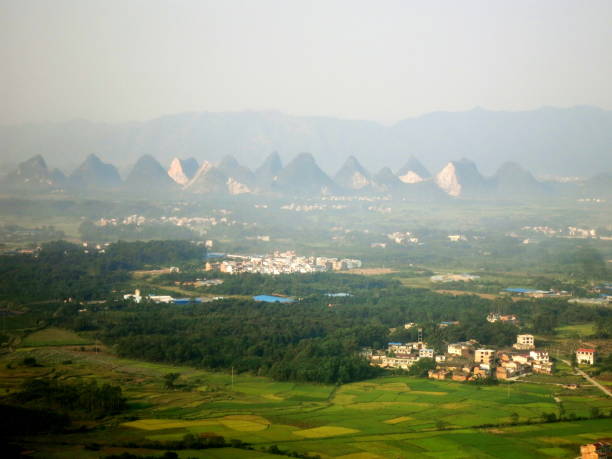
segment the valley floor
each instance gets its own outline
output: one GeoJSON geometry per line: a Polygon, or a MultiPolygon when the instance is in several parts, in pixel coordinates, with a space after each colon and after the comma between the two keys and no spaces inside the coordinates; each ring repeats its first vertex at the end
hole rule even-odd
{"type": "Polygon", "coordinates": [[[316,454],[324,458],[364,459],[418,457],[513,457],[576,457],[580,445],[612,436],[612,421],[608,418],[591,419],[594,407],[606,414],[612,409],[612,401],[594,387],[584,386],[574,392],[558,385],[521,382],[488,386],[396,376],[390,376],[338,386],[333,386],[274,381],[268,378],[242,374],[236,375],[117,358],[107,350],[90,345],[59,345],[43,335],[44,346],[19,348],[0,357],[0,394],[7,396],[16,391],[27,378],[50,377],[61,380],[92,379],[120,385],[128,399],[129,409],[121,415],[90,423],[88,432],[20,438],[16,441],[31,450],[31,458],[97,457],[129,451],[140,454],[162,454],[164,450],[129,449],[127,443],[133,442],[181,440],[186,433],[201,435],[221,435],[227,439],[239,439],[252,445],[254,450],[228,448],[178,451],[180,457],[240,458],[278,457],[262,451],[276,444],[281,451],[316,454]],[[171,372],[181,373],[174,389],[164,389],[163,376],[171,372]],[[563,414],[565,418],[585,418],[562,422],[542,422],[545,413],[563,414]],[[41,366],[29,367],[21,364],[25,357],[34,357],[41,366]]]}

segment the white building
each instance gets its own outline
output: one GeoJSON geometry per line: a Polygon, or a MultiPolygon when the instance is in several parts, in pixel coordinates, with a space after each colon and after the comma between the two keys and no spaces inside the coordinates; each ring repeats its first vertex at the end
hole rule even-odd
{"type": "Polygon", "coordinates": [[[517,336],[517,340],[513,347],[520,350],[530,350],[535,348],[534,336],[529,334],[522,334],[517,336]]]}
{"type": "Polygon", "coordinates": [[[423,348],[419,350],[419,358],[434,358],[434,350],[432,349],[423,348]]]}
{"type": "Polygon", "coordinates": [[[466,342],[462,342],[458,343],[452,343],[448,345],[447,352],[450,355],[459,356],[459,357],[468,355],[472,351],[473,347],[472,343],[466,342]]]}
{"type": "Polygon", "coordinates": [[[494,362],[495,351],[491,349],[477,349],[475,352],[475,356],[474,361],[477,363],[486,364],[490,365],[494,362]]]}
{"type": "Polygon", "coordinates": [[[579,364],[586,364],[593,365],[595,361],[595,349],[589,348],[581,348],[576,350],[576,359],[579,364]]]}
{"type": "Polygon", "coordinates": [[[140,303],[142,300],[141,293],[139,289],[136,289],[134,293],[135,294],[127,294],[123,295],[124,300],[132,300],[137,303],[140,303]]]}
{"type": "Polygon", "coordinates": [[[387,350],[389,353],[402,354],[407,354],[411,353],[413,349],[416,350],[420,349],[424,347],[424,343],[407,343],[393,342],[389,342],[387,350]]]}
{"type": "Polygon", "coordinates": [[[170,303],[175,299],[171,296],[165,295],[151,295],[147,297],[152,301],[156,303],[170,303]]]}
{"type": "Polygon", "coordinates": [[[529,356],[530,354],[531,359],[537,362],[549,362],[550,360],[548,352],[540,351],[535,351],[531,350],[529,356]]]}

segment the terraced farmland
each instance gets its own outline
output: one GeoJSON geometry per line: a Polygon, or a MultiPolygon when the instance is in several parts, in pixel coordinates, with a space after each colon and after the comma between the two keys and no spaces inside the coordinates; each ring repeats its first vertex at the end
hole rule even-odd
{"type": "MultiPolygon", "coordinates": [[[[367,459],[394,457],[518,457],[575,457],[580,444],[611,435],[610,419],[578,420],[571,422],[541,423],[544,413],[559,413],[562,409],[567,416],[588,417],[593,406],[606,413],[612,408],[610,400],[591,390],[567,391],[556,385],[526,383],[492,386],[477,386],[463,383],[427,380],[404,376],[391,376],[339,386],[331,386],[273,381],[263,377],[214,373],[187,367],[178,367],[117,358],[109,353],[82,352],[77,348],[43,347],[6,355],[1,361],[4,391],[11,393],[25,378],[53,374],[62,379],[95,377],[122,386],[129,402],[131,420],[116,419],[103,431],[93,431],[69,440],[83,444],[94,442],[104,445],[102,451],[114,451],[127,441],[169,441],[182,439],[185,434],[217,435],[250,443],[256,451],[230,450],[214,450],[214,455],[199,455],[181,451],[181,457],[267,457],[261,450],[276,444],[281,450],[317,454],[324,458],[367,459]],[[163,389],[163,376],[171,371],[181,373],[174,389],[163,389]],[[18,362],[25,356],[34,356],[43,366],[34,368],[19,367],[18,362]],[[510,421],[524,425],[510,426],[510,421]]],[[[40,451],[42,457],[53,457],[48,449],[40,451]]]]}

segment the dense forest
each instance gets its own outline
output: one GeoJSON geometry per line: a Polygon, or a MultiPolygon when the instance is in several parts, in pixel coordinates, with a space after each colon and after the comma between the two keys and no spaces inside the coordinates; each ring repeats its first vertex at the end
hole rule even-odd
{"type": "Polygon", "coordinates": [[[117,242],[101,249],[89,248],[62,241],[45,243],[34,255],[0,255],[0,300],[10,301],[16,303],[38,301],[61,300],[71,298],[79,300],[107,299],[113,289],[129,280],[129,271],[146,267],[157,267],[183,263],[189,261],[203,261],[206,252],[204,247],[183,241],[117,242]]]}
{"type": "MultiPolygon", "coordinates": [[[[444,351],[447,343],[475,339],[485,346],[507,346],[515,341],[519,328],[507,324],[486,322],[487,312],[499,309],[519,315],[523,324],[521,330],[547,334],[560,325],[588,321],[603,321],[612,314],[607,309],[585,308],[558,300],[492,301],[473,296],[452,296],[437,294],[427,290],[406,288],[396,281],[368,281],[366,277],[329,274],[308,275],[296,288],[304,293],[300,301],[291,304],[265,303],[239,298],[190,305],[126,304],[118,302],[111,307],[76,314],[68,308],[63,308],[54,319],[58,324],[75,330],[92,332],[105,342],[114,346],[119,355],[153,361],[187,364],[212,369],[225,369],[271,376],[276,379],[332,383],[340,383],[372,377],[378,372],[358,355],[363,347],[384,348],[388,341],[416,341],[416,328],[404,330],[403,323],[416,322],[424,329],[425,341],[439,351],[444,351]],[[332,289],[337,277],[339,282],[334,292],[342,288],[352,291],[351,296],[332,298],[318,291],[332,289]],[[457,325],[440,327],[442,321],[459,321],[457,325]],[[311,284],[312,292],[304,291],[311,284]]],[[[269,283],[283,283],[282,276],[269,283]]]]}

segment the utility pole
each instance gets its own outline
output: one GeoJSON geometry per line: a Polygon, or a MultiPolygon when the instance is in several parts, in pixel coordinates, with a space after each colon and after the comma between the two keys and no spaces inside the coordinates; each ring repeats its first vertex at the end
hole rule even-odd
{"type": "Polygon", "coordinates": [[[232,365],[231,370],[231,389],[233,392],[234,388],[234,368],[232,365]]]}

